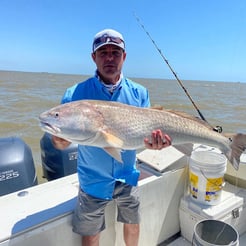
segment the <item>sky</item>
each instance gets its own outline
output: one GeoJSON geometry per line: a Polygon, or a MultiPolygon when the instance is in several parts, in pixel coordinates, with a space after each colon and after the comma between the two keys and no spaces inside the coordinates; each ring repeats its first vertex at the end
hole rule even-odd
{"type": "Polygon", "coordinates": [[[172,73],[149,37],[138,22],[136,15],[139,19],[173,69],[181,80],[194,80],[217,81],[246,82],[246,0],[129,0],[119,1],[111,0],[95,1],[81,0],[0,0],[0,70],[73,74],[94,75],[95,65],[91,58],[92,41],[95,34],[105,28],[112,28],[122,33],[125,39],[127,56],[123,70],[125,76],[129,77],[175,79],[172,73]]]}

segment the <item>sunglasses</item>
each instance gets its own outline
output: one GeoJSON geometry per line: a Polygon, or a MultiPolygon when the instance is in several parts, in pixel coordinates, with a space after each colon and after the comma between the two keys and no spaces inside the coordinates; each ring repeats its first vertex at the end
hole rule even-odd
{"type": "Polygon", "coordinates": [[[93,50],[95,51],[97,48],[98,47],[102,45],[103,44],[107,43],[111,42],[109,43],[121,44],[123,49],[124,49],[124,41],[121,39],[117,37],[114,37],[105,35],[105,36],[100,37],[96,39],[93,43],[93,50]]]}

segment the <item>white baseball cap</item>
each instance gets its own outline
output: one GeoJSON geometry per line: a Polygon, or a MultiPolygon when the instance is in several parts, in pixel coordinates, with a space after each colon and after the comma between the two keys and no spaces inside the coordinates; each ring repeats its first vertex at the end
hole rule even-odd
{"type": "Polygon", "coordinates": [[[104,29],[96,34],[93,41],[93,46],[92,48],[93,52],[94,52],[101,47],[105,45],[110,44],[117,46],[125,50],[125,45],[124,40],[122,34],[112,29],[104,29]]]}

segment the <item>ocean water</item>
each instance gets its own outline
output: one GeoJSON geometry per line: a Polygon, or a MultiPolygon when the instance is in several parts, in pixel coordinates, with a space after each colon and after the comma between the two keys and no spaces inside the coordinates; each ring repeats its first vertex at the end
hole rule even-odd
{"type": "MultiPolygon", "coordinates": [[[[1,114],[0,127],[0,138],[15,136],[22,138],[31,148],[35,164],[39,167],[41,163],[40,150],[40,140],[43,134],[39,127],[38,117],[40,113],[50,108],[59,104],[62,96],[66,88],[89,77],[84,75],[76,75],[43,73],[19,72],[5,71],[0,71],[0,110],[1,114]]],[[[239,132],[246,133],[246,83],[215,82],[209,81],[182,81],[183,86],[207,121],[214,126],[222,126],[224,132],[229,132],[234,133],[239,132]]],[[[198,116],[197,111],[182,88],[176,80],[136,78],[131,78],[148,88],[150,95],[152,105],[161,105],[169,109],[183,111],[198,116]]]]}

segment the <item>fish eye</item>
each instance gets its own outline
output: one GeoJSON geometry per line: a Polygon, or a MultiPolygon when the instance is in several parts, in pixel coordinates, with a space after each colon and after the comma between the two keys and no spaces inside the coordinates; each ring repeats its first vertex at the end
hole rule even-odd
{"type": "Polygon", "coordinates": [[[55,116],[56,118],[59,117],[59,113],[57,112],[55,112],[55,116]]]}

